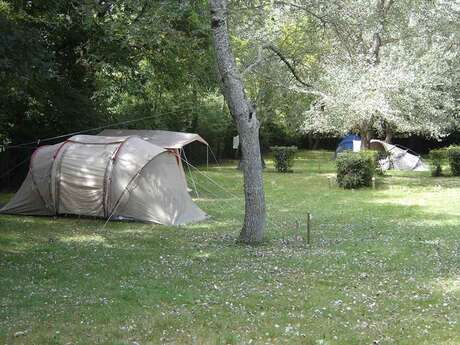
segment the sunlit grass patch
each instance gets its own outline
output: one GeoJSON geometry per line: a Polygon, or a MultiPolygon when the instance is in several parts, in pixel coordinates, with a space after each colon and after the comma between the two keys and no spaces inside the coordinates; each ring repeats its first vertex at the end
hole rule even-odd
{"type": "Polygon", "coordinates": [[[449,294],[454,294],[460,297],[460,275],[457,275],[452,277],[441,279],[440,279],[436,282],[435,287],[439,288],[442,292],[449,294]]]}
{"type": "Polygon", "coordinates": [[[61,237],[59,240],[64,243],[70,243],[85,244],[108,245],[107,243],[107,239],[100,235],[95,234],[91,235],[77,235],[73,236],[61,237]]]}

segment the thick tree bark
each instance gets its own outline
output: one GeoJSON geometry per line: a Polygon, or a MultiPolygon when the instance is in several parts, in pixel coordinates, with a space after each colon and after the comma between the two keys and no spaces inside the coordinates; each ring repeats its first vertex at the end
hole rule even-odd
{"type": "Polygon", "coordinates": [[[373,34],[372,42],[370,50],[370,62],[373,66],[379,64],[380,60],[380,51],[382,44],[382,39],[381,37],[384,31],[385,25],[385,19],[388,12],[391,6],[392,6],[393,0],[377,0],[376,5],[376,14],[378,18],[378,23],[376,29],[373,34]]]}
{"type": "Polygon", "coordinates": [[[361,149],[366,150],[370,148],[370,141],[372,138],[372,131],[370,127],[368,126],[363,126],[359,128],[359,129],[361,140],[361,149]]]}
{"type": "MultiPolygon", "coordinates": [[[[241,153],[241,149],[238,149],[237,152],[237,157],[235,158],[238,158],[238,152],[240,158],[237,166],[237,170],[242,170],[243,168],[243,157],[241,153]]],[[[262,169],[264,169],[266,168],[266,164],[263,156],[262,147],[260,147],[261,151],[260,153],[261,157],[261,161],[262,169]]],[[[260,140],[259,138],[259,142],[260,144],[260,140]]]]}
{"type": "Polygon", "coordinates": [[[239,133],[243,164],[242,164],[244,179],[245,203],[245,214],[243,227],[240,234],[240,241],[249,244],[255,244],[263,240],[264,231],[266,219],[265,200],[263,185],[262,167],[259,138],[259,129],[260,125],[254,108],[246,97],[243,84],[231,49],[227,24],[227,0],[209,0],[211,16],[211,24],[218,69],[221,80],[222,91],[235,122],[239,133]]]}
{"type": "Polygon", "coordinates": [[[387,124],[385,127],[385,137],[384,141],[387,143],[391,144],[392,143],[393,135],[393,130],[391,126],[392,125],[387,124]]]}

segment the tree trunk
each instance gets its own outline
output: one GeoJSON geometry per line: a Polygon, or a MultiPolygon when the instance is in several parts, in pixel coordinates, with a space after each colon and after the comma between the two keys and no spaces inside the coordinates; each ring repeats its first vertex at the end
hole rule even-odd
{"type": "Polygon", "coordinates": [[[231,49],[227,25],[227,0],[210,0],[211,24],[214,44],[222,91],[235,122],[239,133],[242,156],[242,166],[244,178],[245,206],[244,224],[240,234],[240,241],[249,244],[255,244],[263,240],[266,217],[265,200],[263,185],[262,167],[259,138],[259,132],[260,124],[256,116],[255,110],[245,95],[243,84],[231,49]]]}
{"type": "MultiPolygon", "coordinates": [[[[243,156],[241,152],[241,146],[238,147],[240,148],[236,151],[238,152],[236,156],[237,159],[239,154],[240,159],[239,159],[237,167],[237,170],[242,170],[243,168],[243,156]]],[[[261,159],[261,163],[262,169],[264,169],[266,168],[266,164],[263,156],[262,147],[260,147],[261,151],[260,153],[261,159]]],[[[259,138],[259,142],[260,144],[260,140],[259,138]]]]}
{"type": "Polygon", "coordinates": [[[368,128],[362,128],[361,130],[360,128],[361,144],[361,148],[362,150],[366,150],[370,148],[370,141],[372,138],[372,133],[370,129],[368,128]]]}
{"type": "Polygon", "coordinates": [[[385,133],[385,142],[391,144],[392,142],[393,136],[393,132],[390,126],[388,126],[387,128],[386,126],[385,133]]]}
{"type": "Polygon", "coordinates": [[[312,149],[315,150],[317,150],[319,146],[320,140],[317,136],[316,138],[315,136],[312,149]]]}

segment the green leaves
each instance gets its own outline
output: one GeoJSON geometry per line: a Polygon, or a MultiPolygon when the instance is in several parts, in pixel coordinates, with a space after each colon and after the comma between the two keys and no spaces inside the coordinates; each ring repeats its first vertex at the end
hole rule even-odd
{"type": "Polygon", "coordinates": [[[370,186],[373,178],[376,166],[375,163],[376,159],[375,152],[366,152],[368,151],[356,152],[347,151],[339,154],[336,160],[337,172],[337,182],[339,186],[348,189],[360,188],[361,187],[370,186]]]}

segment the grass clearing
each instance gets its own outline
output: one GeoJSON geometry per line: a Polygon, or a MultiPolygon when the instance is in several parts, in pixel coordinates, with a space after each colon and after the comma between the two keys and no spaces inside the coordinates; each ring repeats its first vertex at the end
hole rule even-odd
{"type": "MultiPolygon", "coordinates": [[[[175,228],[148,224],[112,222],[102,232],[103,221],[90,219],[0,216],[0,343],[12,344],[279,344],[460,344],[460,178],[431,178],[428,173],[393,173],[377,179],[377,189],[349,191],[329,187],[327,176],[334,176],[334,164],[330,159],[333,153],[321,151],[302,151],[295,163],[294,173],[276,174],[270,160],[265,173],[265,183],[269,221],[266,244],[253,248],[235,244],[243,215],[242,179],[233,162],[220,167],[212,166],[206,173],[235,196],[225,193],[202,175],[194,173],[199,189],[198,204],[213,217],[211,221],[175,228]],[[312,245],[308,248],[302,241],[307,211],[312,213],[312,245]]],[[[12,195],[0,195],[0,203],[4,202],[12,195]]]]}

